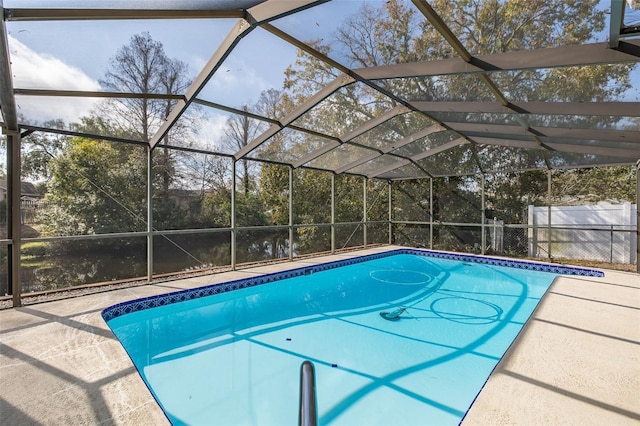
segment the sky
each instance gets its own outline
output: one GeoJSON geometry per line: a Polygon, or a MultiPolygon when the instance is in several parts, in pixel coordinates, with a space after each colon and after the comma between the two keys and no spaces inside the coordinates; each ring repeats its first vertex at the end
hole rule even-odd
{"type": "MultiPolygon", "coordinates": [[[[122,46],[126,45],[134,34],[148,31],[153,39],[162,42],[167,56],[181,60],[188,65],[191,77],[195,77],[233,26],[235,19],[202,20],[173,20],[24,22],[12,21],[6,22],[15,88],[34,88],[72,90],[100,90],[99,80],[104,76],[110,60],[122,46]]],[[[234,107],[254,103],[262,91],[271,88],[282,89],[285,68],[295,60],[296,49],[290,45],[267,32],[258,28],[242,40],[209,83],[201,95],[205,99],[234,107]]],[[[335,18],[353,15],[361,5],[361,0],[337,0],[278,21],[274,25],[303,40],[314,38],[330,39],[341,20],[335,18]]],[[[61,100],[24,96],[19,96],[17,100],[19,111],[39,122],[60,117],[68,122],[76,120],[90,111],[96,99],[65,98],[61,100]]],[[[208,132],[215,132],[224,125],[227,116],[223,113],[213,113],[208,132]]],[[[34,3],[27,0],[4,0],[4,8],[21,7],[34,3]]],[[[367,0],[374,7],[382,4],[385,0],[367,0]]],[[[640,79],[636,70],[636,82],[640,79]]],[[[633,96],[638,97],[638,89],[633,96]]],[[[607,0],[600,4],[608,5],[607,0]]]]}

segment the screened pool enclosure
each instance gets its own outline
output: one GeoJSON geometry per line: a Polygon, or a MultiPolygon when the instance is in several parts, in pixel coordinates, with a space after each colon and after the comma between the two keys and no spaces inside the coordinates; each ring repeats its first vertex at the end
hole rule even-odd
{"type": "Polygon", "coordinates": [[[202,273],[374,245],[389,244],[566,262],[581,261],[637,265],[640,129],[640,4],[633,0],[534,1],[478,0],[455,2],[440,0],[300,1],[256,0],[129,1],[1,0],[0,89],[4,157],[0,187],[0,296],[18,306],[28,294],[92,285],[154,280],[175,274],[202,273]]]}

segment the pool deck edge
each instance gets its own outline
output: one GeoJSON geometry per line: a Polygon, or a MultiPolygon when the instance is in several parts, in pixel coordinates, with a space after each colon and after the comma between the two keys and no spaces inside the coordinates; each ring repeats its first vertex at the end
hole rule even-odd
{"type": "Polygon", "coordinates": [[[462,425],[593,425],[613,424],[618,425],[640,425],[640,406],[637,399],[640,394],[640,279],[637,274],[606,270],[603,278],[563,276],[556,279],[510,348],[496,367],[464,419],[462,425]]]}

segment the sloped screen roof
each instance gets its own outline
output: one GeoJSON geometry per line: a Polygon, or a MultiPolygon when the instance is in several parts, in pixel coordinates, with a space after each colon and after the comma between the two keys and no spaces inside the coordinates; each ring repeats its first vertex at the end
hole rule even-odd
{"type": "Polygon", "coordinates": [[[635,164],[640,157],[640,49],[638,12],[625,3],[614,0],[611,6],[589,0],[570,6],[564,2],[478,1],[464,3],[445,1],[223,1],[4,1],[0,53],[0,104],[4,131],[34,131],[83,135],[71,126],[51,125],[53,119],[77,122],[103,100],[170,99],[170,106],[143,137],[92,133],[87,136],[148,145],[153,148],[166,145],[223,155],[386,179],[405,179],[493,172],[635,164]],[[187,65],[195,77],[177,91],[114,91],[102,79],[118,49],[143,30],[162,43],[168,55],[187,65]],[[243,120],[253,130],[243,145],[234,147],[218,142],[224,123],[243,120]]]}

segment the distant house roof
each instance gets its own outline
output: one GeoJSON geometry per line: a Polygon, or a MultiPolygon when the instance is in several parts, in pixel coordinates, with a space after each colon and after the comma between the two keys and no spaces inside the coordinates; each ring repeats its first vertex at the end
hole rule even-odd
{"type": "MultiPolygon", "coordinates": [[[[21,184],[21,196],[36,197],[41,197],[44,195],[40,194],[33,183],[22,181],[21,184]]],[[[5,179],[0,179],[0,189],[7,190],[7,183],[5,179]]]]}

